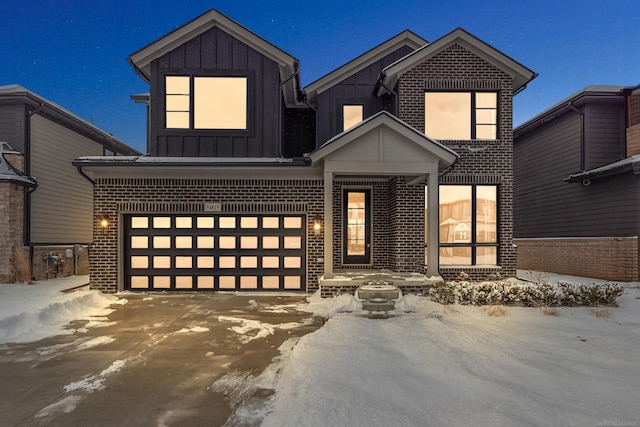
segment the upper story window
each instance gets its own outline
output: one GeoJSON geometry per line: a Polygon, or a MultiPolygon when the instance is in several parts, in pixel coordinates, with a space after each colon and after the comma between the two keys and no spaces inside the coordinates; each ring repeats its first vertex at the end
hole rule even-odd
{"type": "Polygon", "coordinates": [[[481,139],[497,139],[497,92],[481,92],[469,91],[467,92],[425,92],[425,134],[436,139],[451,139],[458,140],[481,139]]]}
{"type": "Polygon", "coordinates": [[[348,105],[344,104],[343,107],[343,132],[349,129],[362,121],[364,117],[364,105],[348,105]]]}
{"type": "Polygon", "coordinates": [[[223,129],[242,130],[247,129],[247,77],[214,77],[180,76],[165,76],[166,92],[166,129],[223,129]]]}

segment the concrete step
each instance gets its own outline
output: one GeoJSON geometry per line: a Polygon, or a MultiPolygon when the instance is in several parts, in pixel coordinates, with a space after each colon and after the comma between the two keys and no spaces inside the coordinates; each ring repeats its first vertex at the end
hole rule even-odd
{"type": "Polygon", "coordinates": [[[362,301],[362,306],[363,310],[375,312],[384,312],[394,310],[395,306],[395,301],[387,299],[381,298],[375,298],[362,301]]]}

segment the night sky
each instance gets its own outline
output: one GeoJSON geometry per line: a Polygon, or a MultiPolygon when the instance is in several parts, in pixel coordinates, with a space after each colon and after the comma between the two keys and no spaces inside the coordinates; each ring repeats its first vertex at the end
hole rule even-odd
{"type": "Polygon", "coordinates": [[[514,124],[518,125],[588,85],[636,85],[640,83],[640,2],[633,0],[603,2],[590,0],[520,1],[463,1],[459,0],[417,1],[282,0],[276,1],[222,1],[108,0],[97,2],[89,0],[0,0],[0,85],[18,84],[58,104],[140,150],[145,152],[145,107],[132,101],[129,95],[148,92],[148,87],[125,60],[131,54],[213,7],[300,60],[302,82],[305,86],[407,28],[432,42],[460,26],[540,75],[514,99],[514,124]]]}

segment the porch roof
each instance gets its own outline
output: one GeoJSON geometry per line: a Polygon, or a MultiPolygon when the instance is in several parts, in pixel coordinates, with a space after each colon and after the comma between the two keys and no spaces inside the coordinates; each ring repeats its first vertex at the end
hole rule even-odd
{"type": "Polygon", "coordinates": [[[456,152],[434,140],[383,110],[331,139],[309,155],[313,166],[324,165],[324,171],[343,174],[396,175],[413,176],[434,173],[453,165],[459,156],[456,152]]]}

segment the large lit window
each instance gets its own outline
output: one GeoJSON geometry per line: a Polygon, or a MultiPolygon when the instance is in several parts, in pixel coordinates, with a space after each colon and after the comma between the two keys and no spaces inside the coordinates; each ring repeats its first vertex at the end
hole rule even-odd
{"type": "Polygon", "coordinates": [[[481,139],[497,139],[497,92],[425,92],[425,134],[435,139],[453,139],[458,140],[481,139]]]}
{"type": "Polygon", "coordinates": [[[362,121],[364,117],[364,105],[343,105],[343,131],[344,131],[354,126],[362,121]]]}
{"type": "MultiPolygon", "coordinates": [[[[492,185],[439,185],[439,191],[440,205],[439,209],[440,221],[439,227],[440,241],[440,251],[439,256],[441,265],[497,265],[498,253],[497,196],[497,187],[492,185]]],[[[428,236],[428,211],[425,203],[425,236],[428,236]]],[[[428,193],[424,199],[428,201],[428,193]]]]}
{"type": "Polygon", "coordinates": [[[181,129],[221,129],[240,130],[247,129],[247,77],[201,77],[179,76],[165,76],[166,90],[166,128],[181,129]]]}

